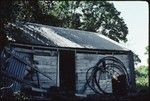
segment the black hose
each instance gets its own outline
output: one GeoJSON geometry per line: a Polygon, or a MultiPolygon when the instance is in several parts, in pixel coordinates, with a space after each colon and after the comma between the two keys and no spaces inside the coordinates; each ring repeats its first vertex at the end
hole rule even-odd
{"type": "Polygon", "coordinates": [[[113,76],[115,74],[110,72],[112,71],[116,73],[118,74],[116,75],[121,75],[121,74],[126,76],[127,85],[130,85],[128,84],[129,82],[129,76],[125,66],[124,66],[123,62],[115,57],[111,56],[107,56],[107,57],[102,58],[97,62],[95,66],[88,69],[86,73],[86,84],[97,94],[108,94],[108,93],[105,89],[104,90],[102,86],[101,88],[100,82],[101,84],[101,79],[99,78],[103,75],[101,74],[106,74],[107,72],[112,79],[113,76]]]}

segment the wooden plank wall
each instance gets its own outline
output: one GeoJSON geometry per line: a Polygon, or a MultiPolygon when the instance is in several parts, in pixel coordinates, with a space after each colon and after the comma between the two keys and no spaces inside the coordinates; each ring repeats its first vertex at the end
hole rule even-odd
{"type": "MultiPolygon", "coordinates": [[[[39,49],[41,50],[35,49],[37,50],[33,49],[34,50],[22,48],[18,48],[14,47],[16,48],[12,48],[19,53],[23,54],[27,54],[29,58],[25,59],[29,61],[26,61],[32,65],[36,65],[38,69],[42,72],[43,72],[47,75],[53,79],[51,80],[39,73],[37,74],[38,73],[29,74],[31,75],[25,78],[25,79],[29,80],[31,82],[36,83],[34,84],[38,85],[38,77],[40,82],[39,83],[41,87],[48,88],[51,86],[56,86],[58,82],[58,57],[58,53],[57,51],[47,50],[43,50],[39,49]],[[33,77],[30,77],[31,76],[33,77]]],[[[28,72],[26,71],[25,75],[28,75],[28,72]]],[[[28,67],[26,67],[30,69],[32,68],[28,67]]]]}
{"type": "MultiPolygon", "coordinates": [[[[92,94],[94,93],[87,85],[86,89],[84,89],[84,84],[85,86],[86,80],[86,73],[89,68],[95,66],[95,65],[98,61],[99,59],[104,57],[109,55],[92,54],[88,54],[78,53],[76,55],[76,93],[79,94],[92,94]],[[82,91],[83,89],[86,91],[82,91]]],[[[129,74],[129,63],[127,55],[116,55],[114,56],[121,60],[124,64],[128,71],[129,74]]],[[[109,88],[108,86],[106,90],[111,93],[112,92],[112,88],[111,79],[109,79],[109,88]]],[[[105,82],[105,81],[106,80],[102,81],[105,82]]],[[[102,84],[101,84],[102,86],[104,85],[102,84]]]]}
{"type": "MultiPolygon", "coordinates": [[[[57,74],[58,64],[58,60],[57,62],[58,58],[57,55],[51,55],[47,56],[39,55],[34,55],[33,58],[33,60],[37,62],[36,66],[37,66],[40,71],[44,73],[50,77],[51,77],[52,80],[48,79],[48,78],[43,76],[42,74],[38,74],[39,78],[39,79],[40,83],[39,81],[41,87],[48,88],[51,86],[56,86],[57,84],[57,74]]],[[[34,79],[36,83],[37,81],[37,79],[34,79]]]]}
{"type": "MultiPolygon", "coordinates": [[[[41,71],[48,75],[53,79],[51,80],[47,79],[47,78],[40,74],[39,73],[40,86],[47,88],[51,86],[59,86],[60,81],[58,68],[59,66],[58,53],[57,51],[47,50],[48,51],[42,50],[33,50],[34,53],[33,54],[32,51],[32,50],[21,50],[21,48],[20,47],[20,51],[24,51],[25,53],[30,55],[30,62],[32,61],[33,64],[33,60],[37,62],[39,64],[35,64],[41,71]],[[29,53],[27,52],[32,52],[30,53],[29,53]]],[[[107,56],[113,56],[111,55],[103,55],[99,54],[81,53],[76,53],[75,56],[75,76],[76,80],[75,81],[75,85],[76,93],[85,94],[90,94],[94,93],[88,86],[83,93],[82,91],[81,91],[86,82],[86,71],[91,67],[95,66],[99,59],[104,57],[107,56]]],[[[129,74],[130,74],[129,61],[130,63],[129,58],[127,55],[116,55],[114,56],[121,60],[124,64],[129,74]]],[[[110,85],[107,89],[108,92],[112,92],[111,81],[110,79],[110,85]]],[[[33,79],[37,84],[37,77],[38,76],[34,75],[33,79]]]]}

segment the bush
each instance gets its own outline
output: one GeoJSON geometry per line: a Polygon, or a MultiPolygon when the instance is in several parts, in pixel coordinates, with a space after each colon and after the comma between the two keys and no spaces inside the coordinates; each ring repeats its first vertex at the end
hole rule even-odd
{"type": "Polygon", "coordinates": [[[149,75],[148,71],[148,67],[146,66],[141,66],[135,69],[136,75],[136,81],[137,89],[148,89],[149,84],[147,83],[149,83],[148,80],[148,75],[149,75]]]}

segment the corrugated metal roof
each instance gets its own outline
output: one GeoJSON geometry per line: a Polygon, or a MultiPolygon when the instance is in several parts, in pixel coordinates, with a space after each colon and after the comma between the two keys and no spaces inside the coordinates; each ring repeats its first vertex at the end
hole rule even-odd
{"type": "MultiPolygon", "coordinates": [[[[46,45],[61,47],[81,48],[98,49],[115,50],[129,50],[122,46],[118,43],[110,39],[99,33],[97,33],[85,31],[78,30],[72,29],[63,28],[50,26],[40,24],[30,23],[22,23],[18,22],[20,23],[12,24],[16,27],[24,31],[24,33],[30,35],[29,37],[33,37],[34,39],[36,36],[36,40],[38,40],[41,44],[46,45]]],[[[35,42],[34,44],[36,44],[35,42]]]]}

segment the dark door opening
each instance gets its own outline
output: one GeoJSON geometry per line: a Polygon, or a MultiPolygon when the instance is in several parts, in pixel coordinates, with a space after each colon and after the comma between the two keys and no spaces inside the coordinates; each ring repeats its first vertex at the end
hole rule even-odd
{"type": "Polygon", "coordinates": [[[59,71],[60,75],[59,73],[60,83],[60,87],[64,90],[68,92],[68,91],[73,94],[75,93],[75,52],[73,51],[66,51],[62,50],[61,52],[60,50],[59,59],[59,71]]]}

